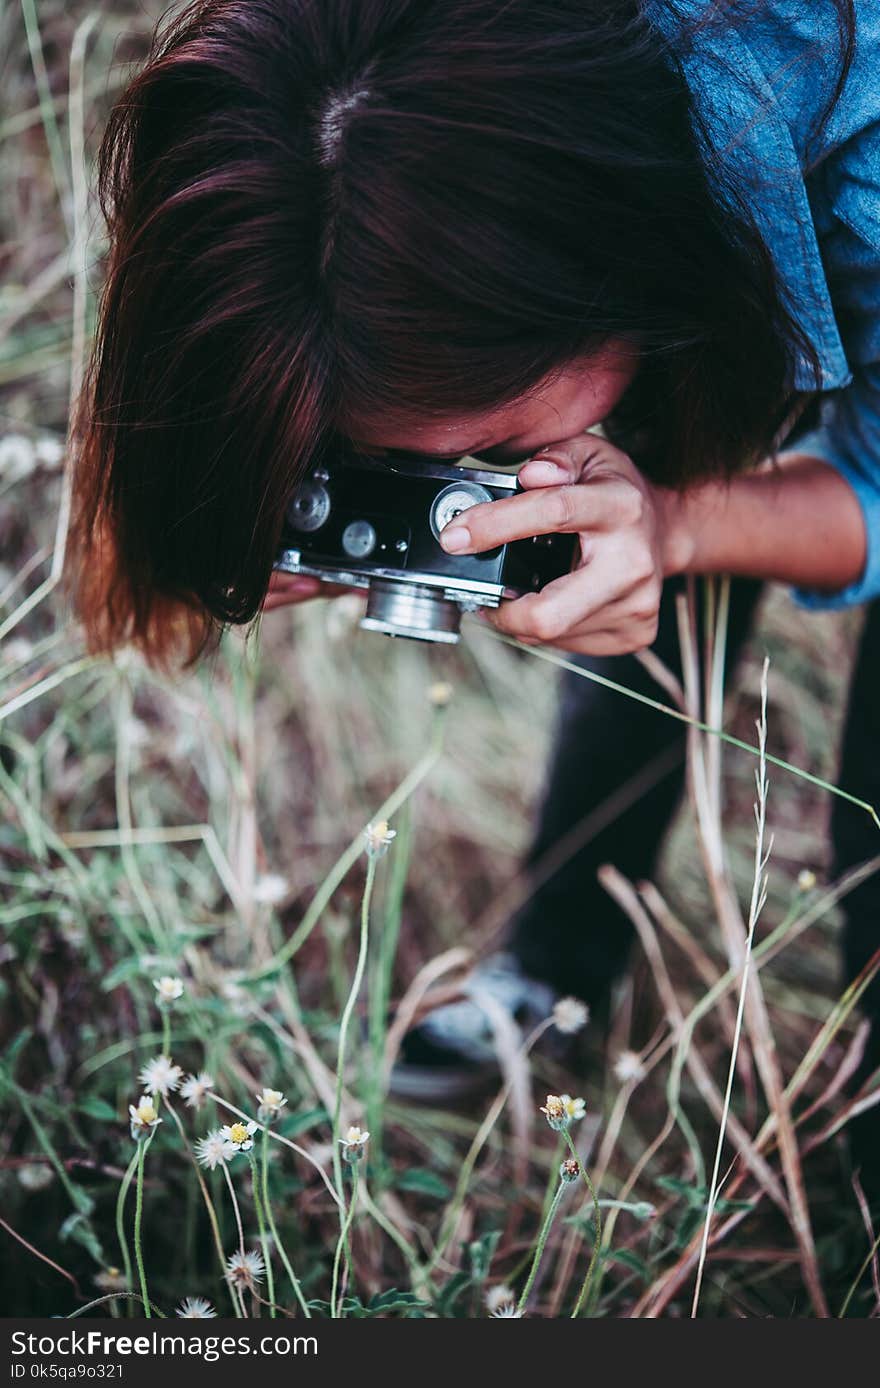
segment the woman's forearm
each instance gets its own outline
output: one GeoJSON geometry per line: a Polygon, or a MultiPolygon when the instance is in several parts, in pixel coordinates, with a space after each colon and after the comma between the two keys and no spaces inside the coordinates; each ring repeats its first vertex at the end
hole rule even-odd
{"type": "Polygon", "coordinates": [[[777,464],[725,483],[708,483],[682,494],[657,489],[663,536],[663,559],[666,575],[726,573],[778,581],[832,594],[859,580],[866,561],[866,536],[862,510],[851,487],[832,466],[817,459],[795,452],[781,453],[777,464]]]}

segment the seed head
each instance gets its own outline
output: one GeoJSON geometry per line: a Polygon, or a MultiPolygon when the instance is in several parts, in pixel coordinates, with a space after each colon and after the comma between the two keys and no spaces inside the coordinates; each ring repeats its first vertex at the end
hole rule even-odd
{"type": "Polygon", "coordinates": [[[282,1092],[269,1088],[265,1088],[256,1095],[259,1104],[258,1115],[261,1122],[270,1123],[278,1118],[283,1107],[288,1103],[282,1092]]]}

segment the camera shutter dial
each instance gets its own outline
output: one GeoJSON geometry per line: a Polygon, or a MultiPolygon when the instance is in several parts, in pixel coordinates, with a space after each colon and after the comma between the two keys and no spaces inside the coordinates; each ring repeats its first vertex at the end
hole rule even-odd
{"type": "Polygon", "coordinates": [[[430,522],[433,535],[439,540],[440,532],[464,511],[476,505],[494,500],[492,494],[485,488],[478,484],[469,482],[455,482],[441,491],[435,499],[431,509],[430,522]]]}
{"type": "Polygon", "coordinates": [[[317,481],[306,481],[297,489],[288,507],[287,518],[292,528],[304,532],[312,532],[321,528],[329,517],[331,509],[330,497],[326,488],[317,481]]]}

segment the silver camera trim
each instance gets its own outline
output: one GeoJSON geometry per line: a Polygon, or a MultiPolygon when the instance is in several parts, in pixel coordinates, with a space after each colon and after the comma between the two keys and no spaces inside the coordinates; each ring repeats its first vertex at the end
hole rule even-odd
{"type": "MultiPolygon", "coordinates": [[[[359,625],[364,629],[438,643],[455,644],[459,641],[461,615],[481,607],[498,608],[503,597],[517,595],[503,585],[477,580],[455,578],[455,587],[450,587],[448,577],[419,570],[375,567],[366,572],[339,567],[316,566],[304,561],[301,549],[289,547],[284,549],[273,567],[279,571],[313,576],[323,581],[365,590],[368,596],[367,610],[359,625]]],[[[420,461],[419,475],[452,484],[467,483],[513,492],[518,484],[516,472],[496,472],[475,467],[420,461]]],[[[349,459],[349,465],[368,471],[386,471],[408,477],[413,473],[395,467],[380,457],[357,455],[349,459]]]]}

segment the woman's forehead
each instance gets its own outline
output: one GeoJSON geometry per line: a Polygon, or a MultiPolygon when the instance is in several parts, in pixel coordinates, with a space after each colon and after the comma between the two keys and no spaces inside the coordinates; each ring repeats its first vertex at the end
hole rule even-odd
{"type": "Polygon", "coordinates": [[[527,432],[544,420],[549,421],[558,415],[558,405],[554,399],[554,387],[548,386],[537,393],[522,397],[502,407],[444,420],[426,420],[407,422],[393,422],[378,420],[352,432],[358,442],[374,448],[411,449],[424,454],[435,453],[441,456],[467,453],[491,446],[502,439],[527,432]]]}

